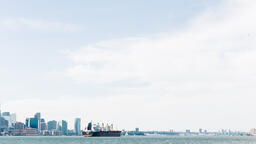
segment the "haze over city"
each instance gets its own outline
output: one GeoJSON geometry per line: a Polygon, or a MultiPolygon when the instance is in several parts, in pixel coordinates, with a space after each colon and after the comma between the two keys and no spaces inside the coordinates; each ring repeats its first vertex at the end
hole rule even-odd
{"type": "Polygon", "coordinates": [[[255,102],[256,50],[256,1],[252,0],[161,0],[137,0],[121,1],[115,0],[101,1],[75,0],[71,3],[67,0],[9,0],[0,0],[0,96],[1,110],[17,114],[17,121],[24,122],[27,117],[33,117],[35,113],[40,112],[46,120],[67,120],[71,129],[74,125],[74,118],[81,118],[82,129],[89,121],[114,123],[119,129],[126,129],[130,130],[138,127],[142,130],[197,130],[201,128],[209,130],[227,129],[247,131],[251,128],[256,127],[255,102]]]}

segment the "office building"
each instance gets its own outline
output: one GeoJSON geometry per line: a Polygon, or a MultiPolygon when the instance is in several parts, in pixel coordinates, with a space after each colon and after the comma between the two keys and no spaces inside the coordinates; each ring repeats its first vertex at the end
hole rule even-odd
{"type": "Polygon", "coordinates": [[[33,128],[38,130],[39,126],[39,120],[36,118],[27,118],[26,121],[26,127],[33,128]]]}
{"type": "Polygon", "coordinates": [[[49,131],[56,130],[57,130],[57,121],[53,120],[51,121],[50,121],[46,124],[48,125],[48,129],[49,131]]]}
{"type": "Polygon", "coordinates": [[[10,114],[10,112],[3,112],[2,117],[6,120],[8,121],[8,125],[9,129],[10,127],[14,127],[16,122],[16,114],[10,114]]]}
{"type": "Polygon", "coordinates": [[[62,134],[63,135],[68,135],[68,123],[64,120],[62,120],[62,126],[61,124],[62,128],[61,130],[62,134]]]}
{"type": "Polygon", "coordinates": [[[40,113],[36,113],[33,118],[27,118],[26,121],[26,127],[31,128],[37,129],[37,130],[40,134],[41,130],[41,114],[40,113]]]}
{"type": "Polygon", "coordinates": [[[47,125],[44,119],[41,119],[41,131],[43,131],[47,130],[47,125]]]}
{"type": "Polygon", "coordinates": [[[81,135],[81,119],[80,118],[76,118],[75,121],[74,128],[76,136],[77,135],[81,135]]]}
{"type": "Polygon", "coordinates": [[[21,122],[16,122],[15,125],[15,129],[20,130],[26,129],[25,128],[25,124],[21,122]]]}
{"type": "Polygon", "coordinates": [[[57,130],[61,132],[62,128],[62,122],[60,120],[57,125],[57,130]]]}
{"type": "Polygon", "coordinates": [[[37,128],[40,133],[41,129],[41,113],[37,113],[34,115],[34,119],[35,117],[38,121],[38,127],[37,128]]]}
{"type": "Polygon", "coordinates": [[[8,128],[8,121],[6,120],[2,117],[0,117],[0,129],[4,129],[8,128]]]}

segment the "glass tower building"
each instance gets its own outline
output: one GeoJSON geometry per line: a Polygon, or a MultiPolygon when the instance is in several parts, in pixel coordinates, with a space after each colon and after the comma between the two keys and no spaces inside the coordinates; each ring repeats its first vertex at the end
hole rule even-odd
{"type": "Polygon", "coordinates": [[[75,121],[74,129],[75,131],[76,136],[77,135],[81,135],[81,119],[80,118],[76,118],[75,121]]]}

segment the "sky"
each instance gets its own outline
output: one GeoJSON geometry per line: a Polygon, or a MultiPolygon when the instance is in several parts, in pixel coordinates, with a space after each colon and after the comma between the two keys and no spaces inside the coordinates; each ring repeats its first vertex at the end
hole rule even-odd
{"type": "Polygon", "coordinates": [[[136,126],[143,130],[168,130],[173,129],[179,131],[190,129],[195,131],[201,128],[211,130],[226,129],[247,131],[256,126],[255,103],[256,70],[255,66],[256,58],[256,1],[252,0],[136,0],[107,0],[72,0],[0,0],[0,96],[1,110],[16,113],[18,121],[24,122],[26,117],[31,117],[39,111],[46,120],[67,120],[72,130],[75,117],[81,117],[83,128],[88,121],[112,123],[119,129],[133,130],[136,126]]]}

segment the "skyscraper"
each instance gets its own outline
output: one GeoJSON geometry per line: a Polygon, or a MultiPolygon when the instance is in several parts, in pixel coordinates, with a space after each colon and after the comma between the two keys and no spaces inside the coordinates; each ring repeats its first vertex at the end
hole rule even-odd
{"type": "Polygon", "coordinates": [[[48,125],[48,129],[49,131],[54,130],[58,129],[57,128],[57,121],[53,120],[51,121],[50,121],[46,124],[48,125]]]}
{"type": "Polygon", "coordinates": [[[68,123],[64,120],[62,120],[62,130],[61,128],[62,135],[68,135],[68,123]]]}
{"type": "Polygon", "coordinates": [[[41,131],[43,131],[47,130],[47,125],[44,119],[41,119],[41,131]]]}
{"type": "Polygon", "coordinates": [[[16,114],[10,114],[10,112],[3,112],[2,115],[3,118],[8,121],[8,127],[14,127],[14,126],[16,122],[16,114]]]}
{"type": "Polygon", "coordinates": [[[75,121],[74,130],[75,128],[75,134],[77,135],[81,135],[81,119],[80,118],[76,118],[75,121]]]}
{"type": "Polygon", "coordinates": [[[39,122],[37,118],[27,118],[26,121],[26,127],[38,129],[39,126],[39,122]]]}
{"type": "Polygon", "coordinates": [[[62,130],[62,121],[59,121],[57,124],[57,129],[60,133],[62,130]]]}
{"type": "Polygon", "coordinates": [[[40,133],[41,131],[41,113],[37,113],[34,115],[34,119],[35,117],[38,121],[38,127],[37,128],[40,133]]]}
{"type": "Polygon", "coordinates": [[[4,129],[8,128],[8,121],[6,120],[2,117],[0,117],[0,129],[4,129]]]}
{"type": "Polygon", "coordinates": [[[37,129],[38,132],[41,132],[41,114],[40,113],[36,113],[33,118],[27,118],[26,121],[26,127],[34,128],[37,129]]]}

